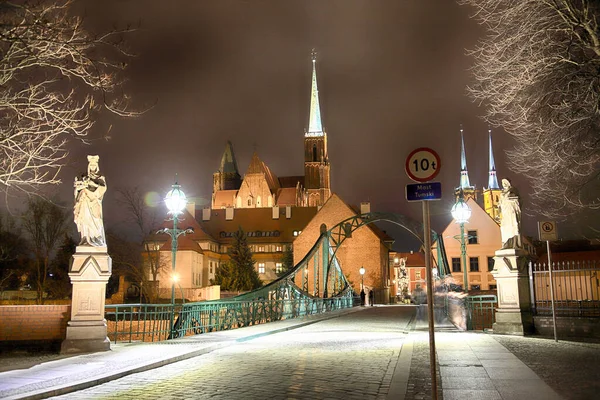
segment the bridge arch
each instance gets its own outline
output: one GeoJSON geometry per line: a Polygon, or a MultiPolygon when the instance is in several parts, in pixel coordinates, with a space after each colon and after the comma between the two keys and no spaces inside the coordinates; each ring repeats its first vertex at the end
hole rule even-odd
{"type": "MultiPolygon", "coordinates": [[[[354,231],[366,225],[380,221],[390,222],[401,227],[412,234],[422,243],[424,242],[423,229],[423,224],[401,214],[374,212],[354,215],[340,222],[328,229],[323,223],[321,227],[321,233],[318,239],[301,261],[283,275],[274,281],[256,290],[237,296],[237,300],[264,299],[286,299],[350,297],[354,295],[354,291],[344,274],[336,254],[342,244],[347,238],[351,238],[354,231]],[[313,288],[309,287],[310,278],[312,278],[313,288]]],[[[449,270],[442,237],[432,230],[430,234],[433,242],[438,241],[438,267],[442,275],[449,270]]]]}

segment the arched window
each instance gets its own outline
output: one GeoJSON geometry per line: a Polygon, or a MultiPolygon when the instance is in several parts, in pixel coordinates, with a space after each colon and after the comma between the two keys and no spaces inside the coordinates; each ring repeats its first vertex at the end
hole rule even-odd
{"type": "Polygon", "coordinates": [[[312,152],[313,154],[313,161],[317,161],[317,148],[316,144],[313,144],[312,152]]]}
{"type": "Polygon", "coordinates": [[[252,205],[252,199],[250,196],[247,201],[248,208],[249,207],[253,206],[252,205]]]}

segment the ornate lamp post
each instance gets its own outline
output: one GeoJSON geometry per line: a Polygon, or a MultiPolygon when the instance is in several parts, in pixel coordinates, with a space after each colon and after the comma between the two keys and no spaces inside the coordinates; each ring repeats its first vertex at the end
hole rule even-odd
{"type": "Polygon", "coordinates": [[[468,290],[468,280],[466,258],[466,245],[464,228],[464,224],[467,223],[471,215],[471,209],[464,200],[462,189],[456,202],[453,206],[451,210],[452,216],[455,220],[460,226],[460,236],[455,238],[459,239],[461,247],[461,262],[463,266],[463,279],[464,291],[467,292],[468,290]]]}
{"type": "Polygon", "coordinates": [[[185,195],[180,186],[176,181],[172,186],[172,189],[166,194],[165,201],[168,210],[168,214],[172,215],[173,229],[165,228],[156,232],[169,234],[172,240],[171,246],[172,254],[172,268],[171,279],[172,283],[171,298],[171,303],[172,309],[171,314],[170,329],[171,333],[170,338],[174,337],[174,313],[175,309],[174,305],[175,301],[175,278],[177,243],[179,235],[194,232],[190,229],[181,230],[177,228],[178,218],[185,207],[187,200],[185,195]]]}
{"type": "Polygon", "coordinates": [[[364,290],[364,280],[365,268],[363,267],[362,266],[359,270],[359,272],[361,276],[361,290],[364,290]]]}

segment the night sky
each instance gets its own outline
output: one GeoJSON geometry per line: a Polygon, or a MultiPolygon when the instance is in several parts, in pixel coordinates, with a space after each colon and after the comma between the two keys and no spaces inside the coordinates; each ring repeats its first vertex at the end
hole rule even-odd
{"type": "MultiPolygon", "coordinates": [[[[138,0],[88,1],[78,4],[92,30],[140,23],[140,29],[126,38],[136,57],[130,61],[125,89],[132,95],[135,106],[156,105],[140,118],[127,120],[104,115],[94,128],[93,136],[102,137],[110,129],[110,140],[99,139],[87,147],[75,147],[70,166],[63,170],[61,196],[71,203],[73,177],[86,169],[85,154],[100,154],[100,167],[110,187],[104,200],[106,224],[114,229],[123,229],[115,193],[117,187],[135,186],[164,195],[178,172],[179,182],[188,196],[198,204],[209,202],[213,178],[228,138],[233,144],[242,176],[255,150],[277,176],[303,175],[303,133],[308,123],[312,47],[318,51],[317,71],[323,124],[328,134],[332,189],[351,205],[370,200],[373,211],[400,212],[419,219],[420,203],[406,203],[403,190],[409,181],[404,170],[404,158],[416,147],[429,146],[440,154],[443,168],[437,178],[445,189],[443,201],[431,203],[433,228],[442,230],[449,221],[453,187],[459,185],[460,123],[464,126],[470,182],[480,188],[488,183],[487,126],[479,117],[483,112],[465,94],[470,77],[467,50],[475,45],[483,30],[468,18],[471,10],[448,0],[347,0],[147,1],[138,0]]],[[[510,177],[522,193],[525,213],[536,214],[528,205],[526,181],[507,170],[504,151],[512,147],[512,139],[500,130],[493,131],[498,178],[510,177]]],[[[525,233],[536,236],[535,216],[526,220],[525,233]]]]}

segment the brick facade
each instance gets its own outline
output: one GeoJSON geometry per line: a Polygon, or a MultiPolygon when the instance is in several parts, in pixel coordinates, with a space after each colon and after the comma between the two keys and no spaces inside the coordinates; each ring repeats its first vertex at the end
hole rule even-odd
{"type": "MultiPolygon", "coordinates": [[[[336,255],[344,273],[352,284],[355,291],[360,293],[361,277],[359,271],[361,267],[365,267],[364,284],[367,289],[382,289],[388,285],[384,282],[388,265],[388,250],[380,237],[368,225],[358,229],[352,233],[352,237],[345,240],[336,255]]],[[[329,230],[337,224],[346,219],[358,214],[334,193],[330,198],[303,230],[293,244],[294,254],[294,264],[299,263],[319,238],[321,225],[325,224],[329,230]]],[[[309,289],[314,284],[309,276],[309,289]]]]}
{"type": "Polygon", "coordinates": [[[13,306],[0,306],[0,341],[48,341],[65,340],[67,323],[70,317],[71,305],[15,305],[13,306]]]}

